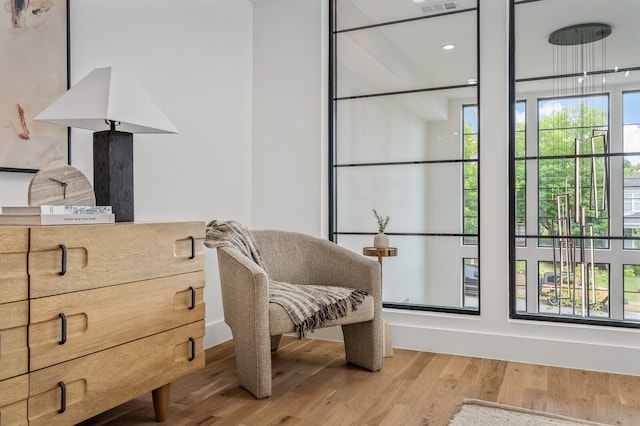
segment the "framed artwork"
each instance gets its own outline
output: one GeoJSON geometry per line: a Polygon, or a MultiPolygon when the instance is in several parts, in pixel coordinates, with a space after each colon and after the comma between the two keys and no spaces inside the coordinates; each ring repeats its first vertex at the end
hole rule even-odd
{"type": "Polygon", "coordinates": [[[0,171],[34,172],[44,165],[54,161],[62,160],[69,164],[70,150],[69,131],[67,127],[33,121],[34,117],[65,92],[69,86],[69,0],[6,0],[0,11],[0,56],[2,60],[0,67],[0,151],[0,171]]]}

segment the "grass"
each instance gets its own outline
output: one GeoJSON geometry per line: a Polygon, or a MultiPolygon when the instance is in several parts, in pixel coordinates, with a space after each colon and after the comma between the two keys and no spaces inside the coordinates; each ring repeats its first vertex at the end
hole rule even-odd
{"type": "Polygon", "coordinates": [[[640,302],[640,276],[634,276],[632,277],[624,277],[624,290],[625,298],[630,301],[640,302]]]}

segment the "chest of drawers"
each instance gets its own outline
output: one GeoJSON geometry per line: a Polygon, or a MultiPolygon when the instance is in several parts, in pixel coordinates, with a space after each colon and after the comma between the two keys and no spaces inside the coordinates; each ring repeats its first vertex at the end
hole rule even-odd
{"type": "Polygon", "coordinates": [[[27,228],[0,228],[0,418],[3,424],[20,425],[27,425],[28,371],[28,359],[27,330],[29,318],[27,261],[29,242],[27,228]]]}
{"type": "Polygon", "coordinates": [[[204,366],[203,338],[204,334],[204,283],[203,222],[172,223],[23,227],[0,227],[0,361],[0,419],[11,424],[47,425],[68,425],[76,423],[152,390],[157,421],[166,417],[171,381],[204,366]]]}

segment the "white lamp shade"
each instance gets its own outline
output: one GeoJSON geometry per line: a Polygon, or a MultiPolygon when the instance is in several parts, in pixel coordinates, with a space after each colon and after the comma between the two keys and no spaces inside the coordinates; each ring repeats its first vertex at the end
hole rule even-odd
{"type": "Polygon", "coordinates": [[[109,130],[110,126],[104,120],[115,121],[117,125],[116,130],[133,133],[179,133],[175,127],[141,87],[129,76],[121,70],[117,70],[112,67],[95,69],[34,118],[34,120],[63,125],[71,127],[97,131],[109,130]]]}

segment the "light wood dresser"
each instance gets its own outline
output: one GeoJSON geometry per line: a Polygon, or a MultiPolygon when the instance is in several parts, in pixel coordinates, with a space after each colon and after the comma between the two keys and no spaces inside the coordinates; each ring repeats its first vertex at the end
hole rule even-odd
{"type": "Polygon", "coordinates": [[[156,420],[163,420],[167,414],[171,381],[205,366],[203,346],[205,305],[203,292],[205,283],[203,242],[205,229],[203,221],[174,223],[122,223],[107,225],[0,227],[0,425],[72,425],[152,390],[156,420]]]}

